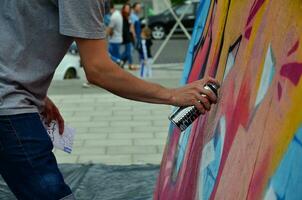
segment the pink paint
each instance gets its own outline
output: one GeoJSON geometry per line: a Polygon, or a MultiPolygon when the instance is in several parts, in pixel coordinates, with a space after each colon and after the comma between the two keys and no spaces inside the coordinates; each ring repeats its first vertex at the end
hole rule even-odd
{"type": "Polygon", "coordinates": [[[168,141],[169,141],[168,148],[164,153],[161,165],[160,174],[157,182],[157,186],[155,191],[154,194],[154,199],[159,199],[157,200],[164,199],[168,196],[174,196],[172,195],[175,191],[175,185],[171,185],[170,183],[173,182],[170,175],[172,174],[173,167],[173,163],[176,152],[176,149],[178,144],[180,133],[179,129],[175,128],[172,132],[172,133],[168,141]]]}
{"type": "Polygon", "coordinates": [[[188,79],[188,83],[190,83],[199,79],[200,74],[201,70],[206,66],[203,66],[206,60],[206,57],[208,53],[210,46],[210,39],[207,35],[206,38],[201,50],[199,51],[197,55],[194,63],[191,70],[190,75],[188,79]]]}
{"type": "Polygon", "coordinates": [[[246,39],[249,39],[251,34],[252,28],[253,27],[249,27],[245,32],[244,36],[245,36],[246,39]]]}
{"type": "Polygon", "coordinates": [[[251,21],[257,13],[265,1],[266,0],[258,0],[254,2],[249,14],[248,20],[247,21],[246,26],[248,26],[251,21]]]}
{"type": "MultiPolygon", "coordinates": [[[[225,142],[220,165],[217,177],[213,191],[210,198],[211,200],[215,200],[215,197],[218,187],[222,174],[229,153],[237,132],[240,125],[242,125],[245,129],[248,125],[250,112],[249,109],[249,105],[251,93],[251,89],[250,85],[251,81],[249,77],[247,76],[246,76],[243,83],[242,83],[236,103],[232,106],[233,111],[230,110],[226,112],[227,114],[226,118],[229,119],[233,119],[227,121],[227,128],[226,132],[228,133],[225,137],[225,142]]],[[[231,102],[228,102],[229,105],[231,105],[231,102]]],[[[230,94],[232,94],[231,92],[230,90],[230,94]]]]}
{"type": "Polygon", "coordinates": [[[287,55],[288,56],[289,56],[295,52],[296,52],[297,48],[298,50],[299,44],[299,40],[298,40],[289,51],[287,55]]]}
{"type": "Polygon", "coordinates": [[[261,161],[260,162],[259,166],[258,166],[254,169],[253,176],[251,179],[250,186],[249,184],[249,189],[247,198],[248,200],[261,199],[263,196],[264,189],[263,189],[267,184],[265,180],[264,182],[268,170],[271,158],[269,151],[264,155],[264,159],[261,161]]]}
{"type": "Polygon", "coordinates": [[[282,66],[281,68],[280,75],[288,79],[296,86],[298,85],[300,78],[302,74],[302,63],[292,62],[294,63],[288,63],[282,66]]]}
{"type": "Polygon", "coordinates": [[[278,82],[278,99],[280,102],[282,95],[282,88],[280,82],[278,82]]]}
{"type": "Polygon", "coordinates": [[[199,120],[194,123],[191,131],[191,135],[188,142],[188,148],[186,152],[185,159],[180,170],[178,179],[177,188],[177,193],[175,193],[174,199],[184,200],[189,199],[194,199],[197,189],[198,176],[197,175],[199,171],[200,156],[193,156],[196,155],[201,155],[204,140],[204,136],[203,132],[204,132],[207,119],[206,115],[198,119],[199,120]]]}
{"type": "Polygon", "coordinates": [[[198,52],[198,53],[194,61],[190,75],[187,82],[190,83],[194,81],[199,80],[200,75],[202,70],[206,70],[204,68],[206,67],[207,57],[209,53],[211,46],[212,27],[215,16],[215,14],[216,13],[212,12],[210,20],[209,29],[206,35],[204,36],[205,38],[204,44],[202,45],[201,49],[197,50],[198,52]]]}

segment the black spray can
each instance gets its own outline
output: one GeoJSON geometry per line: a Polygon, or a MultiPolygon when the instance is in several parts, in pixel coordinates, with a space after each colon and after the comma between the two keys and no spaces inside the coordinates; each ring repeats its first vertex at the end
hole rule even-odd
{"type": "MultiPolygon", "coordinates": [[[[183,131],[192,124],[195,120],[197,118],[201,115],[200,111],[194,106],[191,106],[187,107],[180,107],[174,112],[169,116],[169,120],[174,124],[182,131],[183,131]]],[[[209,83],[207,83],[204,87],[205,89],[213,91],[217,97],[218,92],[218,88],[215,84],[209,83]]]]}

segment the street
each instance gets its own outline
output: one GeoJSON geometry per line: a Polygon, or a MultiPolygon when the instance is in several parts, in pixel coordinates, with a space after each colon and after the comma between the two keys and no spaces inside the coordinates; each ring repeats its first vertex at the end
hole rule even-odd
{"type": "MultiPolygon", "coordinates": [[[[184,62],[187,51],[188,46],[189,44],[189,40],[183,35],[179,34],[174,36],[173,36],[171,40],[169,41],[161,54],[155,64],[178,63],[182,63],[184,62]]],[[[157,51],[164,40],[153,40],[152,52],[153,56],[155,55],[156,51],[157,51]]],[[[134,62],[138,64],[138,55],[136,52],[133,58],[134,58],[134,62]]]]}

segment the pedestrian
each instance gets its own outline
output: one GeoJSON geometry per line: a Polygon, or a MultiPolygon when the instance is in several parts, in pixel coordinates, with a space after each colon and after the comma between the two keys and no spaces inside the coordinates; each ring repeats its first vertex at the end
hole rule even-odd
{"type": "Polygon", "coordinates": [[[135,2],[132,7],[132,12],[130,17],[132,24],[133,22],[135,33],[135,49],[139,52],[141,48],[140,46],[141,44],[141,22],[139,17],[142,11],[142,8],[140,3],[139,2],[135,2]]]}
{"type": "Polygon", "coordinates": [[[160,85],[142,80],[125,71],[112,61],[108,54],[105,27],[103,20],[105,12],[104,1],[96,0],[28,0],[24,1],[16,0],[2,0],[0,8],[0,144],[0,174],[18,200],[28,199],[33,200],[70,200],[74,199],[72,192],[64,180],[52,151],[53,145],[43,125],[41,117],[45,118],[49,122],[55,119],[58,123],[60,135],[64,130],[64,120],[55,104],[46,95],[57,66],[66,53],[71,43],[75,41],[79,49],[80,55],[88,81],[115,94],[128,99],[145,102],[178,106],[188,106],[195,105],[202,114],[211,109],[211,103],[216,103],[218,97],[212,92],[202,87],[208,82],[219,83],[214,79],[208,77],[179,88],[167,88],[160,85]]]}
{"type": "Polygon", "coordinates": [[[151,35],[152,33],[149,27],[144,27],[141,34],[141,40],[140,59],[140,63],[141,65],[140,70],[140,74],[141,78],[148,78],[152,77],[152,60],[151,47],[153,43],[152,42],[151,35]]]}
{"type": "Polygon", "coordinates": [[[123,41],[123,18],[119,10],[115,9],[114,4],[110,2],[110,12],[111,14],[109,24],[107,29],[107,33],[109,38],[109,52],[113,61],[117,62],[115,63],[119,63],[121,62],[120,47],[123,41]]]}
{"type": "Polygon", "coordinates": [[[123,62],[123,64],[126,64],[128,61],[128,66],[130,70],[136,70],[137,68],[133,65],[132,54],[132,48],[134,41],[134,35],[135,35],[134,31],[134,27],[130,19],[131,9],[131,5],[129,4],[124,4],[121,11],[123,19],[123,41],[124,51],[122,55],[121,54],[121,59],[123,62]]]}

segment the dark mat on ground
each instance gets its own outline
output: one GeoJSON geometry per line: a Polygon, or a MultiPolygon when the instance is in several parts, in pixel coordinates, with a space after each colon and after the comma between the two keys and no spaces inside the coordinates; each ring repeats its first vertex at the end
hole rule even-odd
{"type": "MultiPolygon", "coordinates": [[[[63,173],[65,180],[71,188],[77,200],[152,200],[154,188],[159,171],[159,165],[142,165],[120,166],[113,166],[97,164],[93,165],[65,164],[60,166],[61,172],[63,173]]],[[[15,199],[7,186],[0,176],[0,199],[10,200],[11,199],[15,199]]]]}

